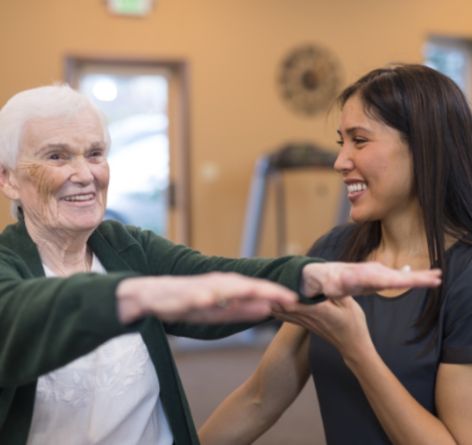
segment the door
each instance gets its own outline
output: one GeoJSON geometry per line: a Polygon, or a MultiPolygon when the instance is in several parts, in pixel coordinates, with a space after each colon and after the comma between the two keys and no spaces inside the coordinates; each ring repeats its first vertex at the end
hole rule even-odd
{"type": "Polygon", "coordinates": [[[190,222],[188,188],[189,180],[188,167],[186,75],[185,64],[181,62],[110,60],[68,57],[66,65],[66,79],[72,86],[86,95],[105,114],[111,139],[109,158],[111,176],[105,217],[151,230],[174,241],[189,244],[190,240],[189,226],[190,222]]]}

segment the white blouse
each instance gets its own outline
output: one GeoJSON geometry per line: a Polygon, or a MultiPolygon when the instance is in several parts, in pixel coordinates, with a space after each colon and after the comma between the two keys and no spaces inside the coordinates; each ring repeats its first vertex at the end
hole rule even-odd
{"type": "MultiPolygon", "coordinates": [[[[123,335],[110,340],[88,354],[77,359],[63,367],[40,377],[38,381],[32,421],[27,445],[61,444],[76,445],[155,445],[172,445],[173,437],[159,397],[160,388],[159,381],[145,345],[139,333],[123,335]]],[[[94,254],[92,266],[92,271],[99,273],[107,273],[98,259],[94,254]]],[[[46,276],[55,276],[53,272],[43,265],[46,276]]]]}

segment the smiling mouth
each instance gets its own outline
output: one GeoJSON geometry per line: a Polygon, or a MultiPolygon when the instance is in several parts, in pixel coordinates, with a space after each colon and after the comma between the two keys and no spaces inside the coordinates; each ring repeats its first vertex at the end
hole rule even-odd
{"type": "Polygon", "coordinates": [[[80,194],[67,196],[62,198],[62,200],[69,202],[83,202],[93,200],[95,197],[95,193],[89,193],[85,194],[80,194]]]}
{"type": "Polygon", "coordinates": [[[355,183],[347,184],[347,190],[349,195],[359,193],[367,189],[367,185],[366,184],[362,182],[357,182],[359,183],[355,183]]]}

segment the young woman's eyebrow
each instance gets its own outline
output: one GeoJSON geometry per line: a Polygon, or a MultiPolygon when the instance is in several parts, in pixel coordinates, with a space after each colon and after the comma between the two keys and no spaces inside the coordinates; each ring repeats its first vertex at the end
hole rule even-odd
{"type": "MultiPolygon", "coordinates": [[[[372,131],[366,127],[360,126],[352,126],[354,127],[350,127],[344,130],[344,133],[351,135],[355,133],[360,130],[369,133],[373,132],[372,131]]],[[[340,136],[342,133],[340,129],[339,130],[338,128],[337,132],[340,136]]]]}

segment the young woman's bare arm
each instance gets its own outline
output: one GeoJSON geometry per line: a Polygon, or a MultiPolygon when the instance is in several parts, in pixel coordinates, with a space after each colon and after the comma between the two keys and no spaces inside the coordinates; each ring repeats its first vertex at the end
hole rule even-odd
{"type": "Polygon", "coordinates": [[[454,437],[458,444],[472,444],[472,425],[470,417],[472,410],[472,364],[456,364],[442,363],[439,367],[436,386],[436,404],[439,417],[445,424],[454,437]]]}
{"type": "Polygon", "coordinates": [[[249,445],[272,426],[298,395],[303,388],[309,376],[308,353],[308,334],[305,329],[286,322],[270,344],[254,374],[224,400],[212,414],[199,431],[200,440],[202,445],[249,445]]]}

